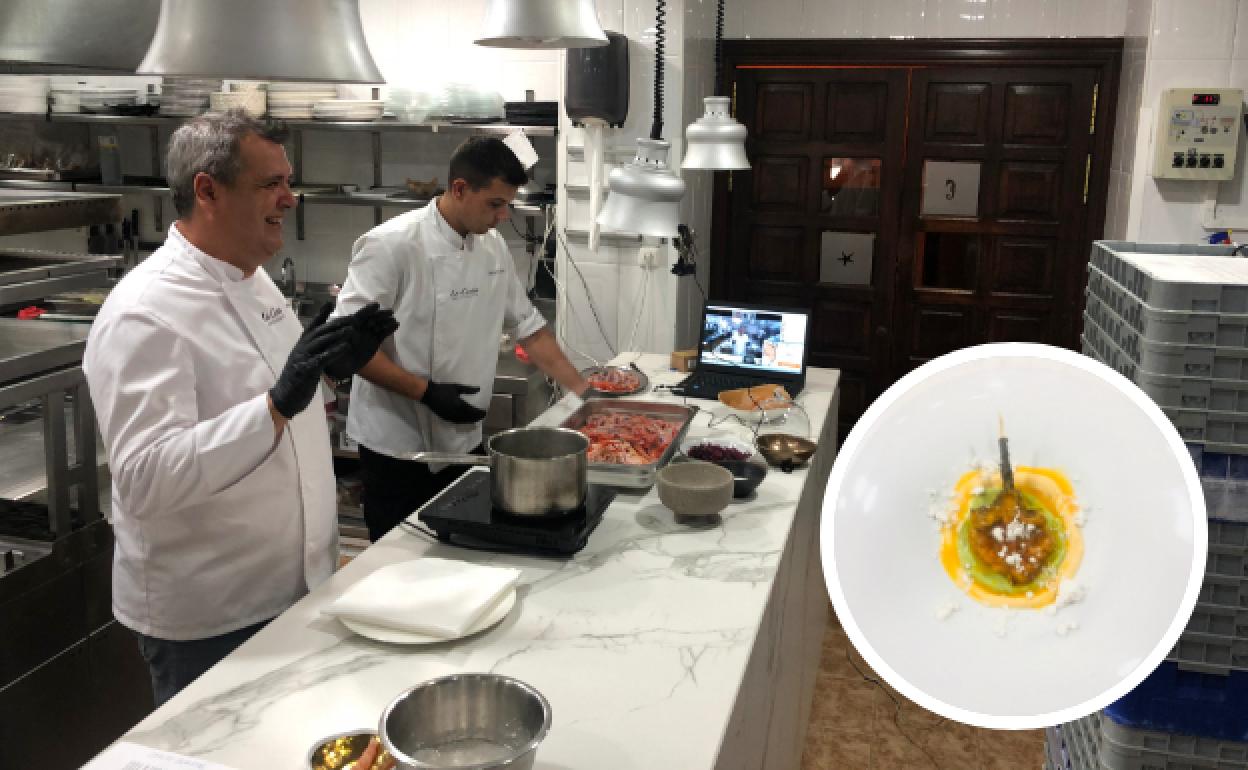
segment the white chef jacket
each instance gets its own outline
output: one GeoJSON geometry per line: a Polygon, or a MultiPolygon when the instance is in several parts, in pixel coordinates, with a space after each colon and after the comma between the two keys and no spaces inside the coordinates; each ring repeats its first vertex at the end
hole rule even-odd
{"type": "MultiPolygon", "coordinates": [[[[499,334],[506,328],[520,339],[539,331],[546,322],[528,299],[505,241],[496,230],[462,238],[438,212],[436,201],[387,221],[356,240],[346,281],[339,295],[335,315],[351,314],[371,301],[393,309],[400,328],[381,348],[400,368],[440,383],[455,383],[480,387],[480,393],[463,396],[468,403],[488,410],[497,363],[499,334]]],[[[426,450],[467,452],[482,442],[481,424],[459,425],[437,418],[425,405],[355,376],[347,422],[347,434],[370,450],[396,457],[406,452],[426,450]]]]}
{"type": "Polygon", "coordinates": [[[141,633],[168,640],[200,639],[229,632],[274,617],[330,576],[337,559],[336,495],[328,430],[321,404],[315,403],[288,423],[277,443],[266,397],[303,329],[263,268],[246,279],[239,269],[200,251],[171,226],[165,244],[121,280],[102,307],[88,337],[84,368],[112,471],[112,522],[116,540],[113,570],[113,610],[119,622],[141,633]]]}

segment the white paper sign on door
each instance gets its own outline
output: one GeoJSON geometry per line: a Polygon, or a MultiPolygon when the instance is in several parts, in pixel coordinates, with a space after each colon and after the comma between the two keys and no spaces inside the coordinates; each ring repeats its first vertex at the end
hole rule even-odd
{"type": "Polygon", "coordinates": [[[962,162],[926,160],[924,166],[921,216],[940,217],[960,217],[973,218],[978,216],[978,211],[981,164],[977,162],[962,162]]]}
{"type": "Polygon", "coordinates": [[[820,282],[855,285],[871,285],[875,233],[860,233],[823,231],[821,238],[820,265],[820,282]]]}

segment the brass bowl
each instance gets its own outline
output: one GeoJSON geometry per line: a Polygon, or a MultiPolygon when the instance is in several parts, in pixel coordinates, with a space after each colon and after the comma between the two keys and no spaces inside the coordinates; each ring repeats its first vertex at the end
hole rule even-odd
{"type": "MultiPolygon", "coordinates": [[[[351,766],[363,753],[368,746],[371,739],[377,737],[377,733],[370,730],[357,730],[334,735],[317,742],[309,752],[308,763],[309,770],[343,770],[351,766]]],[[[387,765],[391,755],[381,747],[371,768],[351,768],[351,770],[379,770],[387,765]]]]}
{"type": "Polygon", "coordinates": [[[815,453],[817,445],[807,439],[783,433],[775,433],[758,436],[755,441],[755,445],[769,464],[782,470],[788,472],[805,464],[815,453]]]}

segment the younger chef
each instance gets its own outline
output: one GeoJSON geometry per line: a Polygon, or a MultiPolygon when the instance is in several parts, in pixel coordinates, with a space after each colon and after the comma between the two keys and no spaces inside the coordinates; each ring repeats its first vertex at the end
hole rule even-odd
{"type": "Polygon", "coordinates": [[[167,159],[168,177],[178,215],[163,245],[112,289],[89,333],[83,365],[112,472],[112,523],[116,540],[112,583],[114,616],[135,632],[151,673],[157,707],[230,653],[264,625],[330,576],[337,563],[336,493],[325,414],[314,398],[324,371],[343,378],[368,361],[397,326],[391,314],[372,304],[341,320],[326,322],[328,306],[305,332],[262,266],[281,249],[283,218],[294,205],[282,133],[237,111],[193,119],[171,135],[167,159]]]}
{"type": "Polygon", "coordinates": [[[527,179],[525,167],[505,141],[490,137],[472,137],[459,146],[450,159],[447,190],[427,206],[393,218],[358,238],[336,313],[350,313],[370,302],[393,308],[403,331],[388,340],[354,380],[346,432],[359,443],[363,485],[363,513],[374,542],[464,473],[465,466],[435,467],[399,458],[416,451],[483,452],[481,423],[490,401],[501,332],[510,328],[536,365],[568,391],[581,395],[590,387],[568,360],[550,329],[528,299],[515,270],[512,255],[495,227],[508,219],[510,202],[527,179]]]}

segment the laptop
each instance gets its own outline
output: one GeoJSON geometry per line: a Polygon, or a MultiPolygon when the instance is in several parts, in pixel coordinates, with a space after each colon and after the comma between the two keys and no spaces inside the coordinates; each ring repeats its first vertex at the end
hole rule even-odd
{"type": "Polygon", "coordinates": [[[723,391],[769,384],[780,384],[795,398],[805,384],[807,357],[807,336],[810,313],[804,310],[724,302],[707,302],[703,308],[698,359],[693,373],[672,390],[676,394],[714,400],[723,391]]]}

